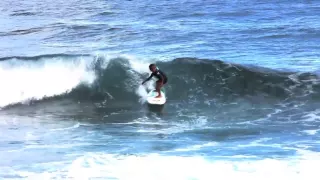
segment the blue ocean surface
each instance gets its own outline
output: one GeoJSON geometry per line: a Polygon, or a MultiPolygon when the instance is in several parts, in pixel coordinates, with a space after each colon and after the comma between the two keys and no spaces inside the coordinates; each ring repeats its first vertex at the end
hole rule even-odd
{"type": "Polygon", "coordinates": [[[1,0],[0,8],[0,179],[61,179],[180,180],[245,179],[318,180],[320,159],[320,1],[312,0],[289,1],[207,0],[173,0],[169,1],[131,0],[122,1],[118,0],[67,0],[41,0],[18,1],[1,0]],[[155,87],[153,81],[140,85],[150,74],[148,67],[150,63],[155,63],[168,77],[168,82],[164,87],[167,99],[165,106],[151,106],[146,103],[147,92],[155,87]]]}

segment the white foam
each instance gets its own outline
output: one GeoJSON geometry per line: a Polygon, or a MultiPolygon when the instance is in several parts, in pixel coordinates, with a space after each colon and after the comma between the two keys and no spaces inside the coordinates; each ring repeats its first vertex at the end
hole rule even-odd
{"type": "Polygon", "coordinates": [[[310,152],[304,152],[298,156],[294,156],[282,159],[269,159],[255,160],[237,159],[239,158],[225,160],[212,157],[211,159],[201,156],[193,156],[189,157],[177,156],[166,156],[158,154],[149,154],[141,156],[130,155],[124,156],[114,154],[94,153],[87,153],[76,159],[69,166],[57,169],[51,173],[45,172],[41,173],[19,172],[20,175],[33,179],[52,179],[62,177],[69,179],[76,179],[83,180],[99,178],[104,179],[137,180],[178,180],[193,179],[206,180],[219,179],[232,180],[236,179],[257,180],[255,179],[264,180],[276,179],[287,180],[316,180],[319,178],[318,173],[318,165],[320,162],[320,153],[310,152]]]}
{"type": "Polygon", "coordinates": [[[123,57],[130,60],[129,62],[133,70],[134,70],[140,73],[150,73],[149,66],[150,63],[152,63],[148,61],[143,59],[139,59],[139,60],[132,56],[128,55],[122,55],[122,57],[123,57]]]}
{"type": "Polygon", "coordinates": [[[142,118],[137,118],[137,119],[131,122],[119,123],[120,122],[114,123],[110,123],[113,124],[128,124],[126,125],[135,124],[151,125],[167,125],[167,123],[165,122],[161,122],[161,120],[154,121],[154,119],[150,120],[149,118],[145,117],[140,117],[142,118]]]}
{"type": "Polygon", "coordinates": [[[209,142],[209,143],[194,145],[184,148],[179,148],[174,150],[174,151],[185,152],[194,151],[198,150],[202,148],[209,147],[213,147],[218,145],[218,143],[216,142],[209,142]]]}
{"type": "Polygon", "coordinates": [[[50,129],[50,131],[63,131],[67,130],[76,129],[80,127],[80,123],[76,122],[78,123],[75,123],[74,125],[67,127],[60,128],[50,129]]]}
{"type": "Polygon", "coordinates": [[[163,179],[172,179],[176,180],[183,179],[211,179],[233,179],[237,178],[252,179],[317,179],[317,163],[319,163],[319,156],[316,160],[308,159],[295,159],[289,160],[266,159],[258,161],[243,161],[209,160],[200,156],[189,157],[163,156],[156,154],[150,154],[146,156],[121,156],[119,157],[111,155],[94,155],[94,158],[80,158],[78,162],[71,166],[69,173],[69,177],[78,178],[85,177],[89,178],[96,177],[104,177],[120,179],[137,179],[141,180],[146,179],[150,180],[163,179]],[[93,165],[88,168],[83,168],[82,164],[93,165]],[[96,161],[105,164],[101,166],[94,162],[96,161]],[[82,171],[82,175],[78,173],[82,171]]]}
{"type": "Polygon", "coordinates": [[[143,104],[144,103],[147,101],[148,93],[145,87],[141,85],[140,84],[136,90],[136,94],[140,97],[139,102],[143,104]]]}
{"type": "Polygon", "coordinates": [[[168,127],[166,126],[162,128],[156,127],[158,128],[148,128],[144,127],[143,129],[139,129],[138,132],[142,133],[161,134],[170,134],[181,133],[181,132],[193,130],[198,129],[202,129],[206,128],[207,122],[207,117],[205,116],[200,116],[198,117],[194,117],[194,119],[189,121],[179,122],[174,122],[170,124],[169,122],[166,124],[170,126],[168,127]]]}
{"type": "Polygon", "coordinates": [[[309,113],[303,116],[305,122],[315,122],[320,120],[320,109],[317,109],[317,110],[309,112],[309,113]]]}
{"type": "Polygon", "coordinates": [[[46,96],[48,97],[61,94],[69,91],[81,83],[92,83],[95,77],[93,73],[87,70],[87,60],[80,58],[76,60],[64,60],[60,58],[50,58],[50,59],[35,61],[26,61],[18,60],[4,61],[0,62],[0,80],[1,84],[0,93],[0,106],[2,107],[9,104],[27,101],[31,99],[41,99],[46,96]]]}
{"type": "Polygon", "coordinates": [[[317,130],[306,130],[302,131],[309,135],[313,135],[318,134],[316,133],[320,130],[315,129],[317,130]]]}

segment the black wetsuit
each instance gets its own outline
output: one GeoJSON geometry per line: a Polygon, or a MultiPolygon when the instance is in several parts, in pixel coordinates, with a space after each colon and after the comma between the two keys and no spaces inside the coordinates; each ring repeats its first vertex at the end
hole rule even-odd
{"type": "Polygon", "coordinates": [[[167,76],[160,70],[158,69],[150,75],[145,81],[145,82],[148,81],[154,76],[159,79],[158,80],[157,82],[161,82],[162,80],[163,84],[166,84],[168,79],[167,80],[167,76]]]}

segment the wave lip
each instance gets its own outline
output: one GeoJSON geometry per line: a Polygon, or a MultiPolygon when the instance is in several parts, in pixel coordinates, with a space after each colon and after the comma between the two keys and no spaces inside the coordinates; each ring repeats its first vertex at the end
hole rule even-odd
{"type": "Polygon", "coordinates": [[[0,90],[0,105],[1,107],[17,103],[23,103],[32,100],[40,100],[44,98],[62,94],[70,91],[78,85],[82,83],[91,83],[94,79],[94,74],[87,69],[87,63],[85,58],[79,57],[73,58],[66,60],[67,57],[63,56],[56,56],[48,58],[46,56],[40,57],[29,58],[31,61],[24,60],[23,57],[0,61],[0,82],[2,83],[2,87],[0,90]]]}

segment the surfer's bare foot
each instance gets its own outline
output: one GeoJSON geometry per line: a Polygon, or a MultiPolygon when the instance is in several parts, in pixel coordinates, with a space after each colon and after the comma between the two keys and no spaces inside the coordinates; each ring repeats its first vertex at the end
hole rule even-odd
{"type": "Polygon", "coordinates": [[[159,95],[154,98],[161,98],[163,96],[159,95]]]}

